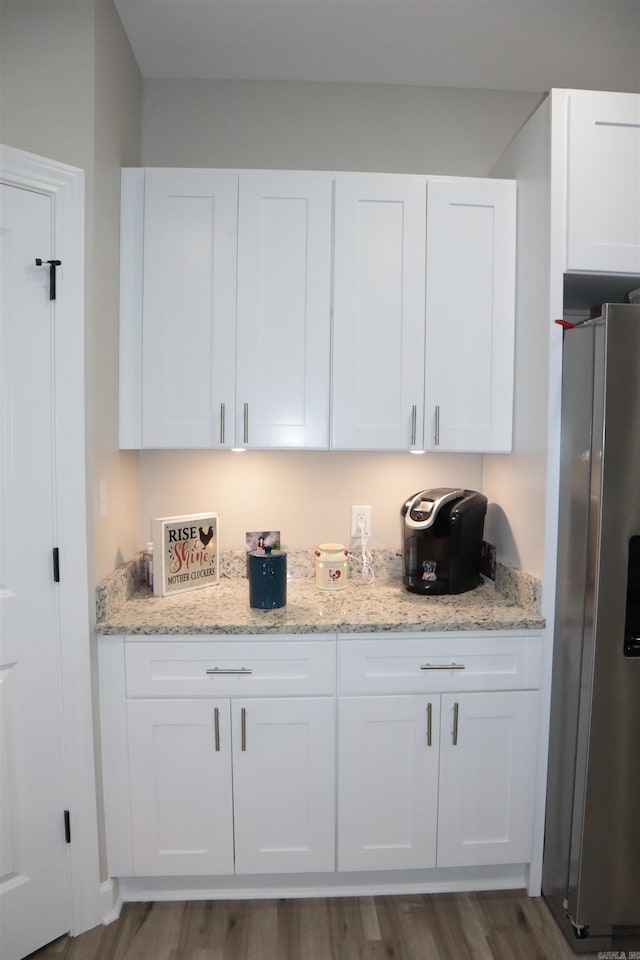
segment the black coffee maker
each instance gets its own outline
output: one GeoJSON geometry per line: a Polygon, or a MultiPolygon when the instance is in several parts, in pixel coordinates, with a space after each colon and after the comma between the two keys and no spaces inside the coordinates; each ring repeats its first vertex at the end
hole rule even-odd
{"type": "Polygon", "coordinates": [[[474,491],[450,488],[436,488],[418,492],[407,500],[401,508],[403,548],[403,583],[408,591],[423,594],[457,594],[476,588],[481,582],[479,574],[484,523],[488,499],[482,494],[474,491]]]}

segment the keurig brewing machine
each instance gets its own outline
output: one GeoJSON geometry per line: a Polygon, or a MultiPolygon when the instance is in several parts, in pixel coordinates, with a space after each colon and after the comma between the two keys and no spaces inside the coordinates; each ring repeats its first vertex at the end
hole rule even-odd
{"type": "Polygon", "coordinates": [[[423,594],[457,594],[476,588],[481,582],[479,574],[484,523],[488,499],[482,494],[474,491],[450,488],[436,488],[418,492],[405,502],[401,510],[403,546],[403,583],[408,591],[423,594]]]}

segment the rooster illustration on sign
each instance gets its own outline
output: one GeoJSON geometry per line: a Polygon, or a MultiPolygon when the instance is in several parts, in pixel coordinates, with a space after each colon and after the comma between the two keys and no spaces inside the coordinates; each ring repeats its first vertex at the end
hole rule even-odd
{"type": "Polygon", "coordinates": [[[206,534],[201,525],[199,528],[199,539],[205,549],[214,536],[212,525],[210,525],[206,534]]]}

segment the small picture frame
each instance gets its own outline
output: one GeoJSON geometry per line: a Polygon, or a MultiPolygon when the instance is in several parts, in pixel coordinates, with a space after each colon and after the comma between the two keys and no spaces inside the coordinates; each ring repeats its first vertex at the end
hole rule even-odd
{"type": "Polygon", "coordinates": [[[280,550],[280,531],[247,531],[245,535],[246,539],[246,549],[247,553],[254,551],[264,551],[264,547],[269,547],[274,550],[280,550]]]}
{"type": "Polygon", "coordinates": [[[217,513],[210,512],[192,515],[154,519],[152,523],[154,547],[154,596],[167,596],[218,584],[219,580],[219,518],[217,513]]]}

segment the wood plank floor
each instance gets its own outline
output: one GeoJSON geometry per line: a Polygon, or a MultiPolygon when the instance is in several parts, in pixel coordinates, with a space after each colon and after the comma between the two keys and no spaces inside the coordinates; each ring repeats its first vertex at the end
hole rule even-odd
{"type": "MultiPolygon", "coordinates": [[[[108,926],[100,926],[76,938],[63,937],[30,956],[30,960],[572,960],[576,957],[563,938],[544,901],[517,891],[479,893],[285,900],[125,903],[119,920],[108,926]]],[[[581,954],[584,960],[596,958],[595,954],[581,954]]]]}

